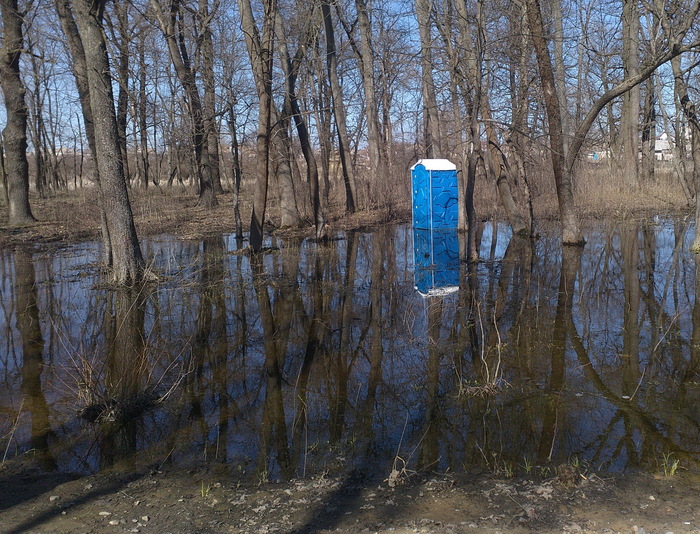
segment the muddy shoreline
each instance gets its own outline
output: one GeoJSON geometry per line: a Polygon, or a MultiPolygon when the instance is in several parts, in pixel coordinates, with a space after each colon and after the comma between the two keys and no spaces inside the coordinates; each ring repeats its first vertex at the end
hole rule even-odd
{"type": "Polygon", "coordinates": [[[325,476],[259,484],[238,478],[223,465],[197,469],[178,469],[115,474],[108,472],[73,479],[67,475],[41,472],[26,456],[6,462],[0,470],[0,530],[5,533],[147,532],[192,534],[217,533],[386,533],[519,533],[523,532],[592,533],[700,533],[700,499],[697,475],[686,472],[669,477],[638,473],[605,476],[589,473],[572,478],[560,475],[543,480],[536,477],[500,478],[488,474],[458,475],[431,473],[415,473],[392,484],[390,479],[354,472],[344,476],[325,476]]]}

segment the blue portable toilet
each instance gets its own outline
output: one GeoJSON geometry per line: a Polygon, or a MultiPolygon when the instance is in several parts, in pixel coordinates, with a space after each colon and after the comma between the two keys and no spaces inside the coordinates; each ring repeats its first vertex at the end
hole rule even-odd
{"type": "Polygon", "coordinates": [[[411,168],[412,184],[412,199],[413,227],[416,228],[430,230],[438,228],[458,228],[458,189],[457,170],[455,164],[445,159],[421,159],[411,168]]]}
{"type": "Polygon", "coordinates": [[[457,290],[459,286],[459,250],[457,229],[458,225],[458,189],[457,170],[455,164],[445,159],[421,159],[411,168],[412,186],[412,202],[414,253],[414,277],[416,290],[425,297],[445,295],[457,290]]]}

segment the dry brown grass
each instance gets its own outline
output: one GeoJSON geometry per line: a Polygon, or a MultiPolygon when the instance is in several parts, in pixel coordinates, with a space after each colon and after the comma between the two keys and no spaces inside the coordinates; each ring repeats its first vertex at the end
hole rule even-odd
{"type": "Polygon", "coordinates": [[[670,168],[662,163],[657,167],[653,182],[640,184],[638,188],[632,188],[621,183],[616,170],[605,163],[595,165],[581,165],[577,173],[575,182],[577,207],[583,215],[596,217],[611,216],[625,218],[635,214],[664,213],[684,212],[689,209],[681,186],[673,176],[670,168]]]}
{"type": "MultiPolygon", "coordinates": [[[[634,190],[623,187],[608,165],[602,164],[582,164],[577,171],[575,179],[577,209],[582,217],[628,217],[633,214],[670,213],[687,213],[689,209],[681,187],[673,178],[669,167],[660,164],[653,183],[645,184],[634,190]]],[[[133,188],[129,194],[139,236],[169,233],[188,239],[198,239],[210,233],[230,233],[234,230],[233,195],[229,192],[218,196],[219,205],[210,210],[198,206],[196,193],[191,187],[175,186],[171,188],[133,188]]],[[[96,188],[86,187],[81,189],[55,192],[44,198],[32,195],[30,203],[39,223],[19,228],[2,226],[7,219],[7,206],[0,199],[0,246],[30,243],[52,244],[99,238],[99,213],[96,188]]],[[[359,173],[361,211],[351,216],[344,215],[342,184],[331,187],[327,221],[331,230],[369,227],[391,221],[399,222],[411,220],[409,162],[403,162],[391,173],[370,186],[368,176],[359,173]]],[[[530,163],[528,178],[532,192],[536,220],[556,220],[558,216],[557,200],[553,180],[546,164],[530,163]]],[[[499,219],[505,217],[494,184],[482,175],[478,177],[475,192],[475,204],[478,218],[499,219]]],[[[247,179],[242,185],[241,210],[244,228],[248,226],[253,183],[247,179]]],[[[305,223],[300,228],[284,230],[284,234],[311,235],[313,230],[307,202],[303,202],[305,223]]],[[[278,221],[278,205],[275,195],[271,195],[269,206],[270,230],[274,231],[278,221]]],[[[523,184],[514,184],[515,199],[524,203],[523,184]]]]}

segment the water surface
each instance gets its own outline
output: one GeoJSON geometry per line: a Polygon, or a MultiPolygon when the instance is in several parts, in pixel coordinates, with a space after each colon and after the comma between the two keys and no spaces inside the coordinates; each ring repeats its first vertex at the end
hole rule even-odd
{"type": "Polygon", "coordinates": [[[700,457],[700,319],[696,257],[689,252],[693,233],[682,221],[603,223],[590,230],[585,248],[561,247],[556,231],[532,243],[512,238],[506,227],[486,224],[481,235],[481,263],[450,265],[454,291],[427,297],[417,289],[412,229],[393,225],[376,231],[341,234],[325,245],[305,240],[272,239],[265,253],[251,259],[229,235],[184,242],[165,236],[144,241],[144,249],[160,276],[160,283],[137,291],[112,291],[101,285],[97,244],[81,244],[44,254],[25,249],[0,250],[0,452],[5,459],[22,454],[37,460],[44,469],[87,474],[115,465],[122,468],[221,464],[262,480],[357,469],[389,473],[392,468],[520,473],[568,462],[602,470],[661,469],[663,461],[675,459],[692,468],[700,457]]]}

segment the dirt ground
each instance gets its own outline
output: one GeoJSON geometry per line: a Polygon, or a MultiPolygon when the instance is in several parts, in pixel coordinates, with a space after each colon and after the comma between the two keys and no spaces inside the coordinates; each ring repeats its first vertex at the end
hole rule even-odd
{"type": "Polygon", "coordinates": [[[47,475],[31,467],[31,461],[21,457],[4,463],[0,469],[0,531],[4,533],[52,533],[69,534],[101,532],[116,533],[129,532],[186,534],[223,533],[395,533],[522,533],[527,532],[560,533],[700,533],[700,476],[682,471],[672,477],[632,474],[605,477],[574,471],[547,478],[498,478],[487,474],[471,475],[427,474],[370,479],[357,472],[343,478],[325,476],[274,483],[257,484],[236,479],[236,474],[220,469],[153,471],[116,475],[106,472],[75,479],[59,474],[47,475]]]}

